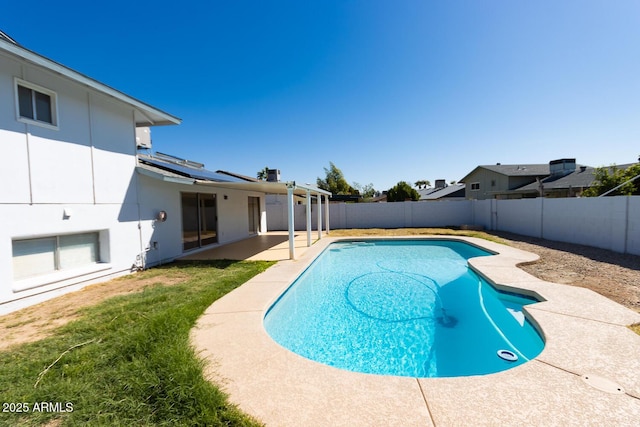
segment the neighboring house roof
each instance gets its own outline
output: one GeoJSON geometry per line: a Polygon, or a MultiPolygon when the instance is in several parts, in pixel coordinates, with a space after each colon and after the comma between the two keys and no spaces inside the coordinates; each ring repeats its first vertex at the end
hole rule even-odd
{"type": "MultiPolygon", "coordinates": [[[[566,189],[587,188],[594,184],[595,178],[594,172],[596,168],[582,165],[576,165],[576,170],[564,175],[552,175],[540,180],[545,190],[550,191],[566,189]]],[[[535,182],[530,184],[520,187],[511,191],[520,193],[539,192],[539,183],[535,182]]],[[[609,172],[613,173],[614,169],[623,170],[634,164],[625,164],[623,165],[608,166],[609,172]]]]}
{"type": "Polygon", "coordinates": [[[541,184],[545,190],[549,191],[573,188],[587,188],[592,185],[595,179],[594,172],[594,168],[586,166],[580,167],[578,164],[576,170],[566,175],[552,175],[540,180],[540,183],[536,182],[514,189],[510,192],[519,192],[523,193],[532,192],[538,192],[541,184]]]}
{"type": "Polygon", "coordinates": [[[535,176],[546,176],[550,174],[550,169],[549,164],[521,164],[505,165],[498,164],[494,165],[481,165],[476,167],[458,182],[464,182],[479,169],[485,169],[507,176],[535,176]]]}
{"type": "Polygon", "coordinates": [[[417,192],[419,193],[420,197],[421,200],[425,198],[428,195],[441,189],[442,188],[431,187],[430,188],[426,188],[418,189],[417,192]]]}
{"type": "Polygon", "coordinates": [[[381,195],[373,197],[370,201],[373,202],[386,202],[387,200],[387,194],[385,193],[381,194],[381,195]]]}
{"type": "Polygon", "coordinates": [[[364,198],[360,195],[358,194],[356,195],[331,195],[329,199],[330,201],[335,202],[358,202],[362,200],[364,198]]]}
{"type": "Polygon", "coordinates": [[[465,184],[452,184],[442,188],[436,188],[435,191],[432,191],[425,195],[421,196],[420,200],[436,200],[444,198],[452,198],[456,197],[465,198],[465,184]]]}
{"type": "Polygon", "coordinates": [[[135,112],[135,118],[136,126],[152,126],[161,125],[180,124],[181,119],[160,110],[89,77],[30,50],[27,49],[17,43],[4,33],[0,32],[0,50],[7,52],[25,61],[44,68],[75,82],[79,84],[87,86],[99,92],[114,98],[133,107],[135,112]]]}

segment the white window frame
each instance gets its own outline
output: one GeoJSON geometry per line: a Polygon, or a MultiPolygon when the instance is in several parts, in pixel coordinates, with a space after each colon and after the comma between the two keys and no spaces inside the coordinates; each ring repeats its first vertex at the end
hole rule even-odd
{"type": "Polygon", "coordinates": [[[474,182],[470,184],[470,190],[473,191],[479,191],[480,189],[480,182],[474,182]]]}
{"type": "Polygon", "coordinates": [[[104,258],[102,241],[104,236],[103,231],[88,231],[78,233],[54,235],[12,239],[12,243],[22,241],[45,239],[55,239],[55,246],[54,250],[51,254],[54,258],[55,269],[48,272],[25,277],[13,278],[13,291],[23,291],[47,285],[51,285],[66,280],[75,278],[102,271],[111,269],[111,265],[107,262],[102,261],[104,258]],[[98,238],[96,247],[97,251],[97,258],[95,262],[85,264],[66,268],[61,268],[60,257],[60,239],[65,236],[83,235],[81,234],[96,234],[98,238]]]}
{"type": "MultiPolygon", "coordinates": [[[[57,93],[49,89],[43,87],[23,80],[16,77],[14,80],[15,106],[16,110],[16,119],[21,122],[54,130],[59,130],[58,119],[57,93]],[[19,90],[18,86],[21,86],[36,92],[44,94],[50,97],[51,101],[51,116],[52,122],[43,121],[26,117],[20,116],[19,90]]],[[[34,114],[38,114],[34,104],[33,108],[34,114]]]]}

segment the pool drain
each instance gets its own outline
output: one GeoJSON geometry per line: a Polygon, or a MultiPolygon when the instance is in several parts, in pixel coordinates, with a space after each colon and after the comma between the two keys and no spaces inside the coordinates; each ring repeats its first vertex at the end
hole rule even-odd
{"type": "Polygon", "coordinates": [[[514,362],[518,360],[518,356],[514,353],[508,350],[501,349],[503,350],[497,350],[497,355],[504,360],[511,362],[514,362]]]}

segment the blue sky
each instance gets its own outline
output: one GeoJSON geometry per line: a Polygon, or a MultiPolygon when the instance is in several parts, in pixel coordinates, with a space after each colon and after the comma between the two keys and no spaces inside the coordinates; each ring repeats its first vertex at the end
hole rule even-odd
{"type": "Polygon", "coordinates": [[[222,169],[253,176],[265,166],[281,169],[282,179],[314,183],[331,161],[337,165],[350,183],[373,184],[377,190],[386,190],[401,180],[459,180],[479,164],[545,163],[556,158],[575,157],[578,163],[596,166],[636,162],[640,153],[640,4],[637,0],[595,1],[432,0],[214,1],[34,1],[3,4],[0,28],[26,47],[183,119],[182,125],[152,129],[154,150],[206,163],[207,169],[222,169]]]}

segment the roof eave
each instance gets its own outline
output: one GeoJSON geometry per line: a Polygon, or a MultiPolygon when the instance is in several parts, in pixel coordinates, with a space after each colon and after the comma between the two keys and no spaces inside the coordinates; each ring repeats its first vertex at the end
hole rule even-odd
{"type": "Polygon", "coordinates": [[[144,114],[149,120],[145,122],[135,122],[139,126],[176,125],[181,123],[181,119],[149,105],[85,75],[19,45],[0,39],[0,49],[5,51],[33,64],[47,69],[52,72],[60,75],[130,105],[144,114]],[[151,118],[155,116],[157,120],[151,118]]]}

